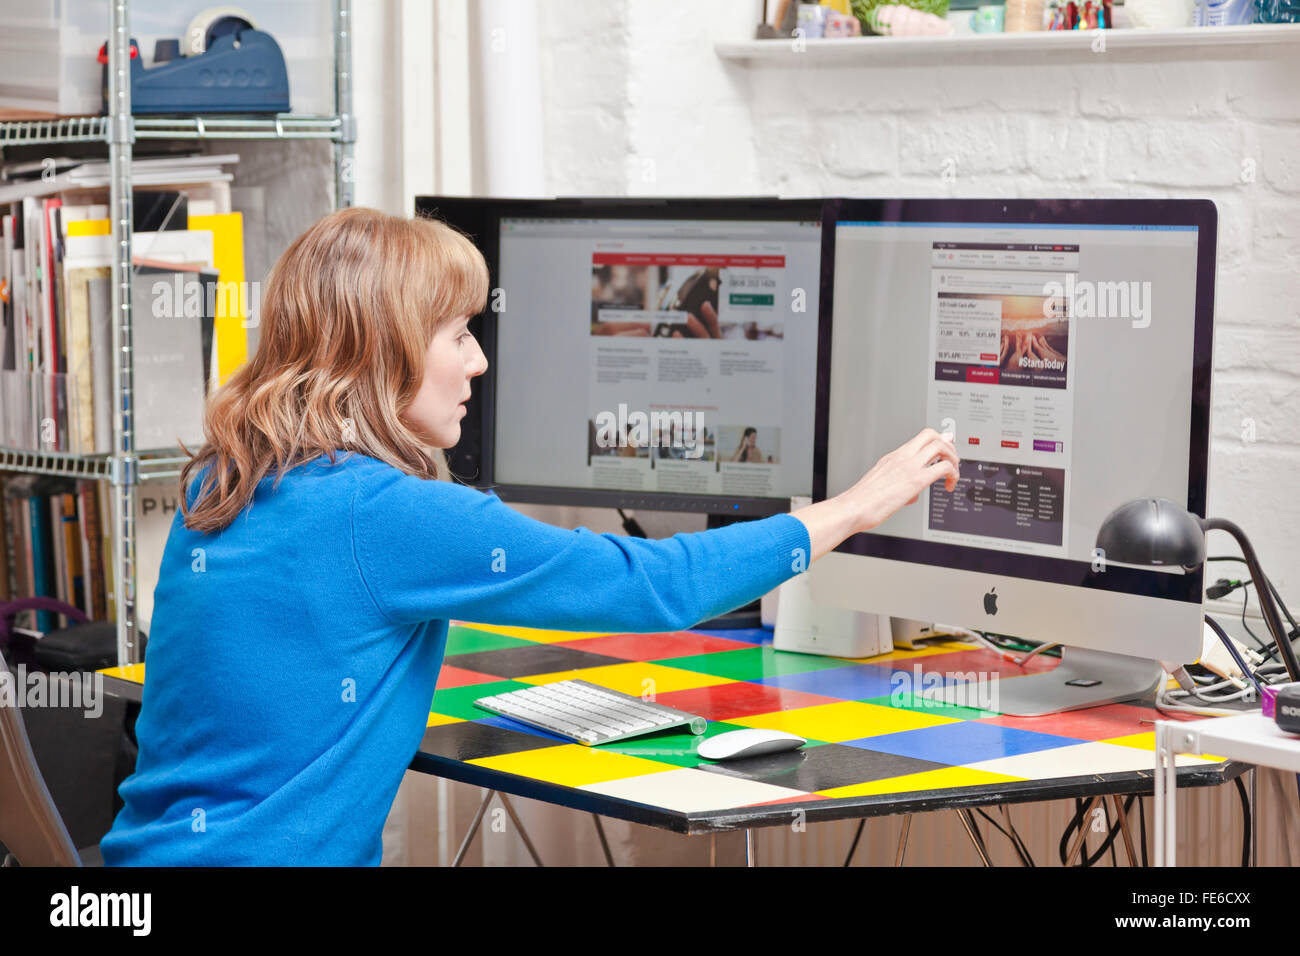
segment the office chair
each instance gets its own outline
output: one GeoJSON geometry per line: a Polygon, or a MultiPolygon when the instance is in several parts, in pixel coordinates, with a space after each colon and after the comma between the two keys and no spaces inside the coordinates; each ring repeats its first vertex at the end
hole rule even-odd
{"type": "MultiPolygon", "coordinates": [[[[13,860],[24,867],[103,865],[97,846],[78,852],[73,843],[46,786],[32,750],[18,706],[0,703],[0,841],[10,852],[3,865],[10,865],[13,860]]],[[[4,669],[4,677],[13,680],[7,664],[0,656],[0,668],[4,669]]]]}

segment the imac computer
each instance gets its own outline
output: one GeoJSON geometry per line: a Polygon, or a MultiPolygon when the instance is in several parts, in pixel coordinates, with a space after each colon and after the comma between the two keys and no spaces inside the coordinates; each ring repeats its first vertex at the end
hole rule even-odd
{"type": "Polygon", "coordinates": [[[1029,716],[1139,697],[1154,689],[1163,671],[1197,659],[1203,638],[1202,571],[1119,565],[1096,548],[1097,533],[1111,510],[1137,497],[1163,496],[1204,517],[1206,507],[1216,226],[1215,206],[1203,200],[844,200],[827,204],[814,467],[814,499],[843,492],[879,458],[927,426],[952,433],[961,459],[959,484],[950,494],[940,482],[872,532],[855,535],[824,559],[812,583],[814,600],[830,605],[1063,645],[1060,665],[1047,673],[998,680],[999,712],[1029,716]]]}
{"type": "MultiPolygon", "coordinates": [[[[444,220],[470,236],[486,256],[492,278],[487,307],[475,328],[490,364],[488,374],[475,381],[467,432],[448,460],[456,475],[509,501],[691,512],[707,515],[709,526],[789,510],[791,496],[811,494],[822,257],[822,200],[735,199],[521,200],[419,197],[416,212],[444,220]]],[[[757,607],[714,626],[757,626],[757,607]]]]}

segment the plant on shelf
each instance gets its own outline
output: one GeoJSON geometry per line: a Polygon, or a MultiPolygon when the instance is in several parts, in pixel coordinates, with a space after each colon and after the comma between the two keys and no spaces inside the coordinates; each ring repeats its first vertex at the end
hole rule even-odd
{"type": "Polygon", "coordinates": [[[951,26],[946,19],[949,7],[949,0],[906,0],[900,3],[895,0],[851,0],[851,10],[863,26],[864,31],[882,35],[935,35],[951,33],[951,26]]]}

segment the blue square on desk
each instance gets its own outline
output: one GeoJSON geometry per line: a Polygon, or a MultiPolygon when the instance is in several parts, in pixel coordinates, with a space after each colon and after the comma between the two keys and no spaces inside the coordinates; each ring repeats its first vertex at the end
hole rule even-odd
{"type": "Polygon", "coordinates": [[[871,665],[850,665],[842,667],[798,673],[773,675],[753,681],[757,683],[847,700],[856,701],[887,696],[892,693],[892,673],[887,669],[871,665]]]}
{"type": "Polygon", "coordinates": [[[491,715],[473,721],[475,723],[545,738],[564,744],[573,744],[573,740],[512,719],[501,715],[491,715]]]}
{"type": "Polygon", "coordinates": [[[948,724],[842,742],[847,745],[955,766],[1046,750],[1087,742],[1073,738],[969,721],[961,721],[948,724]]]}

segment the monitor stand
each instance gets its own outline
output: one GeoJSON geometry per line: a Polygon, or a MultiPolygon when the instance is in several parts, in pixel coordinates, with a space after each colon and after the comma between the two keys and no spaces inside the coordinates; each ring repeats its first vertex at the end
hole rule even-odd
{"type": "Polygon", "coordinates": [[[1149,659],[1064,645],[1059,665],[1048,672],[1023,676],[999,677],[996,684],[996,697],[990,697],[990,687],[979,688],[978,694],[971,694],[974,689],[957,684],[938,689],[934,693],[947,703],[960,705],[974,698],[996,702],[992,709],[1009,716],[1039,716],[1141,698],[1155,690],[1163,673],[1162,664],[1149,659]],[[1081,686],[1070,681],[1085,682],[1081,686]]]}

